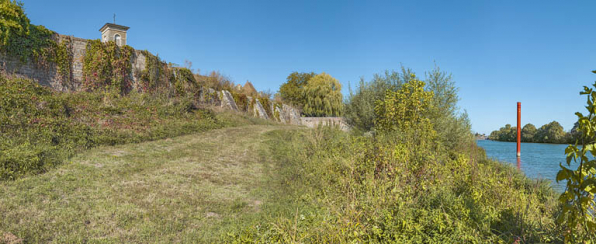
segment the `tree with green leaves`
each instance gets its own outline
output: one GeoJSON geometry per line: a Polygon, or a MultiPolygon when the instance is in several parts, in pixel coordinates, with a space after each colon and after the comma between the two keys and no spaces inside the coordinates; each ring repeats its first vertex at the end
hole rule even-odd
{"type": "MultiPolygon", "coordinates": [[[[567,143],[574,140],[575,137],[570,134],[565,132],[562,126],[556,121],[553,121],[549,123],[542,126],[538,129],[532,124],[527,124],[522,128],[521,133],[521,141],[524,142],[549,143],[567,143]]],[[[517,137],[517,128],[508,124],[504,127],[502,127],[498,130],[491,132],[491,133],[488,139],[492,140],[501,141],[515,142],[517,137]]]]}
{"type": "Polygon", "coordinates": [[[534,139],[535,142],[550,143],[566,143],[566,134],[562,126],[556,121],[553,121],[549,123],[540,127],[536,133],[534,139]]]}
{"type": "Polygon", "coordinates": [[[303,108],[306,101],[303,93],[303,89],[308,83],[308,81],[316,75],[314,72],[307,73],[305,72],[293,72],[287,77],[287,81],[280,86],[279,93],[282,100],[300,109],[303,108]]]}
{"type": "Polygon", "coordinates": [[[524,142],[534,142],[534,137],[537,131],[536,127],[533,124],[529,123],[522,127],[521,134],[521,141],[524,142]]]}
{"type": "MultiPolygon", "coordinates": [[[[566,242],[571,243],[596,243],[596,174],[596,117],[596,91],[592,88],[584,86],[584,90],[579,95],[587,95],[587,104],[588,116],[577,111],[578,121],[578,126],[577,130],[581,133],[578,141],[573,145],[569,145],[565,150],[567,167],[560,164],[561,169],[558,173],[556,178],[557,182],[562,181],[566,181],[566,188],[559,198],[560,203],[563,205],[561,214],[559,215],[558,222],[564,224],[566,228],[564,233],[566,242]],[[575,170],[571,169],[572,161],[577,167],[575,170]]],[[[596,82],[593,86],[596,88],[596,82]]]]}
{"type": "Polygon", "coordinates": [[[28,35],[29,31],[30,21],[26,15],[23,10],[23,4],[19,2],[12,0],[0,0],[0,43],[1,43],[0,47],[4,46],[5,47],[8,45],[10,40],[19,37],[28,35]]]}
{"type": "Polygon", "coordinates": [[[319,117],[334,116],[341,116],[343,107],[343,97],[341,91],[341,85],[337,79],[324,72],[309,79],[307,84],[302,88],[302,95],[305,101],[303,109],[303,113],[307,116],[319,117]]]}

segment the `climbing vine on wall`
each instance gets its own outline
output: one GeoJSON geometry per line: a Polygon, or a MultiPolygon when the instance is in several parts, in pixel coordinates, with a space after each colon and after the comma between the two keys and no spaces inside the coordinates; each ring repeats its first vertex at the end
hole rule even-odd
{"type": "Polygon", "coordinates": [[[264,108],[269,118],[273,118],[274,116],[273,111],[271,109],[271,102],[269,98],[265,97],[261,97],[260,96],[259,101],[264,108]]]}
{"type": "Polygon", "coordinates": [[[134,50],[129,46],[124,46],[120,47],[113,41],[103,43],[99,40],[89,40],[86,49],[86,54],[84,58],[83,69],[84,81],[83,85],[86,90],[112,89],[124,94],[130,91],[132,87],[132,59],[134,55],[134,50]]]}
{"type": "Polygon", "coordinates": [[[152,54],[145,50],[140,52],[145,56],[145,68],[140,72],[139,83],[139,90],[145,92],[155,92],[159,90],[164,90],[168,89],[170,82],[170,77],[173,77],[172,71],[165,62],[164,62],[157,56],[152,54]]]}
{"type": "Polygon", "coordinates": [[[56,47],[55,56],[55,62],[57,65],[58,74],[60,75],[63,86],[69,87],[73,85],[71,82],[72,80],[72,66],[74,54],[72,44],[72,38],[68,37],[63,39],[56,47]]]}

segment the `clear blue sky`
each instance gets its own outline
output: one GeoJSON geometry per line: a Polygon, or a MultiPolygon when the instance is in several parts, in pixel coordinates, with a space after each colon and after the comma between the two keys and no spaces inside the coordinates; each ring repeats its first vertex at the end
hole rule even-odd
{"type": "Polygon", "coordinates": [[[577,94],[584,85],[591,85],[596,78],[590,71],[596,69],[596,1],[357,1],[301,1],[293,0],[249,1],[112,1],[23,0],[27,14],[34,24],[40,24],[60,33],[88,39],[99,39],[99,28],[117,14],[116,23],[131,27],[128,33],[128,44],[137,49],[146,49],[170,62],[182,64],[188,59],[202,74],[217,69],[241,85],[249,79],[257,89],[276,91],[290,72],[327,72],[341,81],[346,95],[348,83],[356,84],[362,76],[368,80],[373,74],[389,69],[399,69],[400,65],[411,68],[419,75],[433,68],[435,62],[443,70],[452,73],[460,92],[460,106],[468,111],[475,132],[487,133],[508,123],[514,125],[516,120],[516,101],[522,101],[522,124],[532,123],[538,127],[553,120],[559,121],[568,131],[576,120],[574,112],[582,110],[585,99],[577,94]]]}

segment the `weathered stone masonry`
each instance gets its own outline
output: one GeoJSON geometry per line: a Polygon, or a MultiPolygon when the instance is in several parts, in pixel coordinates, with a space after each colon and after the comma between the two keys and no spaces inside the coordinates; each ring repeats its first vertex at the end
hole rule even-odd
{"type": "MultiPolygon", "coordinates": [[[[59,73],[56,64],[49,64],[49,67],[39,67],[31,61],[23,63],[17,58],[5,56],[0,54],[0,72],[6,73],[15,76],[31,79],[44,86],[46,86],[58,91],[67,92],[78,91],[82,89],[83,79],[83,66],[88,40],[75,37],[57,34],[55,38],[60,44],[68,39],[72,42],[70,46],[73,57],[70,77],[62,77],[59,73]]],[[[253,108],[252,115],[258,117],[275,120],[286,124],[303,125],[313,128],[320,124],[327,125],[338,125],[342,129],[346,130],[348,127],[343,118],[311,118],[301,117],[298,110],[288,105],[284,104],[279,107],[272,104],[271,111],[278,114],[279,118],[271,118],[267,115],[263,106],[257,98],[253,108]]],[[[219,106],[232,110],[239,111],[232,95],[227,91],[223,91],[217,92],[211,88],[201,92],[200,101],[219,106]]],[[[135,55],[132,60],[132,77],[134,84],[137,84],[140,71],[145,70],[146,58],[140,50],[135,50],[135,55]]]]}

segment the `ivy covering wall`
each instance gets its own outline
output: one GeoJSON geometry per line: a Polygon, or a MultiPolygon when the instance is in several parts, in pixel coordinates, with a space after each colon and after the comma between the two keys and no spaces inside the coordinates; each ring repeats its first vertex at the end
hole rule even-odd
{"type": "Polygon", "coordinates": [[[130,91],[133,83],[132,74],[132,58],[134,54],[134,49],[127,45],[120,47],[113,41],[103,43],[99,40],[89,40],[87,43],[86,54],[83,61],[83,77],[84,75],[83,85],[84,89],[90,91],[101,89],[108,89],[117,91],[124,94],[130,91]]]}

